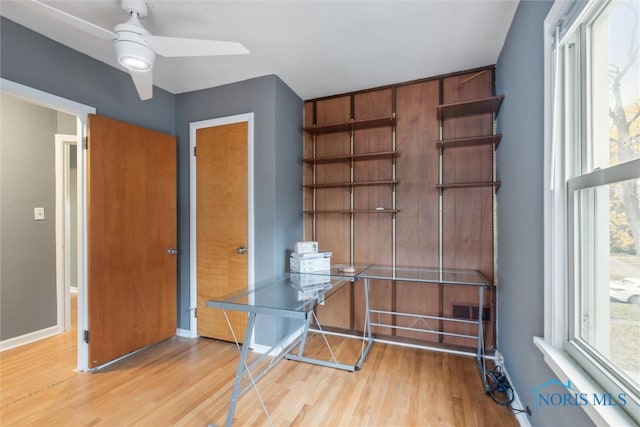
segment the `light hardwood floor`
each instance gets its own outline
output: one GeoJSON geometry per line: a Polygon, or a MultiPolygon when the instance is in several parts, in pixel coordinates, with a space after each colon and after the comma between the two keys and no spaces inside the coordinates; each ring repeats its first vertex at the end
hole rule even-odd
{"type": "MultiPolygon", "coordinates": [[[[205,426],[209,423],[224,425],[238,354],[235,345],[205,338],[191,339],[176,337],[146,349],[102,370],[90,373],[76,373],[76,334],[74,330],[59,336],[0,353],[0,426],[205,426]]],[[[472,358],[379,344],[375,344],[361,370],[353,373],[284,360],[257,383],[275,426],[518,426],[515,418],[505,407],[497,405],[483,391],[478,371],[472,358]]],[[[239,399],[234,426],[269,425],[254,391],[250,390],[239,399]]]]}

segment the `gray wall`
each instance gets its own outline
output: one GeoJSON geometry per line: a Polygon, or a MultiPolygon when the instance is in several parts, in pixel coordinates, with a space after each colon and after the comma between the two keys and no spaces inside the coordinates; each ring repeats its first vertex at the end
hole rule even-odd
{"type": "Polygon", "coordinates": [[[288,271],[289,262],[287,249],[292,249],[294,241],[303,240],[303,223],[302,212],[303,206],[302,187],[302,141],[303,105],[302,101],[279,77],[275,82],[276,110],[275,125],[277,150],[274,161],[275,177],[275,205],[273,234],[274,265],[275,271],[288,271]]]}
{"type": "MultiPolygon", "coordinates": [[[[189,329],[189,255],[189,160],[189,122],[217,118],[250,112],[254,112],[254,181],[255,241],[253,249],[255,256],[255,279],[258,281],[280,275],[285,271],[285,251],[292,246],[293,242],[302,238],[302,173],[300,163],[302,152],[301,142],[302,100],[276,76],[270,75],[205,90],[176,95],[176,129],[179,142],[178,157],[179,231],[179,280],[181,284],[179,296],[178,328],[189,329]]],[[[273,341],[273,325],[269,319],[258,319],[257,342],[267,344],[273,341]]]]}
{"type": "Polygon", "coordinates": [[[521,1],[497,64],[497,93],[506,95],[498,117],[499,130],[504,135],[497,151],[498,178],[502,184],[497,194],[498,204],[498,346],[504,355],[507,370],[523,404],[532,409],[531,424],[535,426],[587,426],[593,424],[582,409],[568,406],[535,408],[533,389],[547,381],[556,378],[546,365],[540,352],[532,341],[534,336],[544,336],[543,208],[543,147],[544,141],[543,98],[544,90],[543,21],[553,1],[521,1]]]}
{"type": "Polygon", "coordinates": [[[0,277],[0,341],[55,325],[57,321],[56,300],[55,195],[54,135],[57,129],[57,112],[25,102],[11,96],[0,94],[1,111],[0,128],[0,169],[1,173],[0,210],[0,262],[2,266],[0,277]],[[44,207],[45,221],[34,221],[34,207],[44,207]]]}
{"type": "MultiPolygon", "coordinates": [[[[302,212],[303,208],[302,180],[303,176],[301,159],[303,154],[302,145],[303,102],[297,95],[286,86],[282,80],[276,79],[276,115],[275,119],[276,141],[277,148],[274,166],[275,174],[275,195],[273,236],[274,268],[275,273],[280,273],[289,270],[289,253],[295,241],[303,240],[304,233],[302,212]]],[[[263,339],[268,343],[276,342],[290,332],[292,328],[301,326],[295,322],[280,319],[276,328],[272,328],[263,339]]]]}
{"type": "Polygon", "coordinates": [[[61,112],[57,112],[57,133],[71,135],[76,135],[77,131],[77,120],[75,116],[61,112]]]}

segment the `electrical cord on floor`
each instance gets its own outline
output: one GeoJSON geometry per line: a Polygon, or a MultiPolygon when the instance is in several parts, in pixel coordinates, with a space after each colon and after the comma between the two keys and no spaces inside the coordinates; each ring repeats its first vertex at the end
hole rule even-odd
{"type": "Polygon", "coordinates": [[[515,413],[527,413],[530,417],[531,411],[529,407],[522,409],[513,407],[512,403],[515,397],[513,390],[506,375],[502,370],[501,366],[497,365],[491,370],[487,370],[486,373],[490,389],[487,392],[495,402],[503,406],[506,406],[515,413]]]}

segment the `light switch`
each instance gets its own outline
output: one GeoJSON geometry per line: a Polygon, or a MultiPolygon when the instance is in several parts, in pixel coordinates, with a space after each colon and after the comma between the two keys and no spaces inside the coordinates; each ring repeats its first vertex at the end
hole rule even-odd
{"type": "Polygon", "coordinates": [[[45,216],[44,209],[43,207],[35,207],[34,210],[34,217],[36,221],[40,221],[45,220],[45,216]]]}

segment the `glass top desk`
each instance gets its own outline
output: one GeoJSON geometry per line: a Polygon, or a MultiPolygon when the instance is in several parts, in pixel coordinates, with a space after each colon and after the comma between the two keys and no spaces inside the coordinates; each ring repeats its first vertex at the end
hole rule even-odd
{"type": "Polygon", "coordinates": [[[483,306],[484,290],[490,289],[488,282],[478,271],[472,270],[379,266],[352,266],[335,265],[328,271],[309,273],[293,273],[277,278],[258,283],[251,289],[246,289],[207,301],[206,307],[245,312],[249,314],[226,422],[226,426],[231,426],[238,398],[249,389],[279,361],[283,358],[351,371],[360,370],[373,343],[377,341],[391,344],[443,351],[448,349],[419,344],[409,344],[377,339],[372,335],[371,326],[376,326],[453,336],[476,340],[476,352],[453,350],[448,352],[475,356],[479,366],[486,392],[488,387],[484,362],[484,342],[482,310],[478,310],[478,320],[451,319],[445,317],[380,310],[370,307],[369,294],[372,280],[477,287],[479,307],[483,306]],[[305,343],[309,332],[325,332],[311,327],[311,319],[316,320],[316,327],[320,326],[313,309],[343,287],[359,281],[364,284],[365,318],[363,336],[350,336],[363,341],[360,357],[355,364],[340,363],[334,358],[330,361],[304,356],[305,343]],[[253,337],[257,314],[280,318],[297,319],[303,323],[301,327],[275,345],[255,361],[247,363],[248,350],[253,337]],[[451,333],[427,328],[406,327],[388,323],[372,322],[372,317],[381,315],[404,316],[423,321],[433,320],[459,322],[476,326],[476,335],[451,333]],[[251,372],[263,362],[264,358],[277,354],[268,365],[254,376],[251,372]],[[242,387],[244,377],[250,378],[250,383],[242,387]]]}
{"type": "Polygon", "coordinates": [[[327,275],[327,280],[313,280],[313,278],[305,278],[303,274],[292,273],[281,277],[263,281],[255,284],[253,288],[240,290],[218,297],[214,300],[208,300],[206,306],[226,310],[243,311],[249,313],[263,314],[296,319],[306,319],[307,313],[317,305],[317,298],[321,296],[328,297],[347,283],[353,276],[344,277],[327,275]]]}
{"type": "MultiPolygon", "coordinates": [[[[364,267],[354,267],[353,277],[357,280],[361,279],[364,283],[365,313],[364,329],[370,342],[376,341],[396,345],[434,350],[463,355],[475,356],[480,365],[484,356],[484,343],[483,314],[484,291],[492,289],[485,277],[478,270],[458,269],[448,269],[413,267],[396,267],[372,265],[364,267]],[[377,309],[371,306],[369,295],[372,280],[381,281],[408,282],[429,285],[438,285],[472,287],[477,288],[478,302],[477,318],[465,319],[446,317],[442,315],[430,315],[377,309]],[[475,351],[469,351],[425,344],[413,344],[374,338],[371,332],[371,326],[399,330],[411,331],[423,334],[432,334],[459,338],[475,341],[475,351]],[[455,333],[429,327],[428,321],[447,322],[474,328],[476,333],[455,333]],[[404,318],[411,322],[409,326],[401,326],[393,322],[383,322],[384,315],[390,316],[395,319],[404,318]]],[[[329,274],[333,277],[337,275],[346,275],[343,271],[345,267],[337,265],[330,272],[312,273],[304,273],[308,275],[329,274]]],[[[487,391],[486,371],[482,362],[482,371],[483,382],[487,391]]]]}
{"type": "MultiPolygon", "coordinates": [[[[206,307],[222,309],[236,344],[240,346],[234,330],[226,314],[227,310],[245,312],[249,314],[241,347],[232,394],[225,425],[231,426],[239,397],[253,387],[256,391],[266,413],[266,409],[255,383],[269,371],[285,356],[296,360],[352,371],[358,369],[352,365],[341,364],[335,360],[327,361],[304,356],[304,348],[311,321],[315,317],[314,308],[337,291],[356,280],[354,274],[338,274],[337,269],[335,276],[330,274],[309,276],[295,273],[257,283],[250,289],[239,290],[207,301],[206,307]],[[302,326],[280,340],[261,356],[254,360],[249,361],[249,349],[254,336],[257,315],[269,316],[282,319],[298,319],[302,326]],[[290,353],[297,345],[298,349],[295,355],[290,353]],[[263,362],[269,356],[275,356],[267,363],[263,362]]],[[[357,365],[361,365],[366,355],[362,354],[357,365]]]]}

